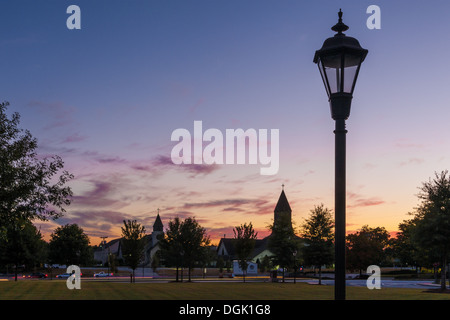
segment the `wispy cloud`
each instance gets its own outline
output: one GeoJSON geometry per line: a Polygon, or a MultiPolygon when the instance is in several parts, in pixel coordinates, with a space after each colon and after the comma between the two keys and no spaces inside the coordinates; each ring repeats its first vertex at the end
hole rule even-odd
{"type": "Polygon", "coordinates": [[[131,168],[138,171],[143,171],[156,174],[161,172],[162,169],[171,170],[176,170],[189,173],[191,177],[195,177],[199,175],[208,175],[214,172],[219,169],[219,165],[187,164],[182,164],[178,165],[173,163],[170,157],[162,155],[158,155],[147,163],[140,162],[131,164],[131,168]]]}
{"type": "Polygon", "coordinates": [[[412,142],[406,139],[399,139],[394,145],[395,147],[403,149],[421,149],[425,146],[423,144],[415,143],[417,142],[412,142]]]}
{"type": "Polygon", "coordinates": [[[233,211],[242,213],[253,214],[266,214],[272,212],[276,204],[263,199],[238,199],[232,199],[212,200],[204,202],[186,203],[181,207],[186,209],[207,208],[218,208],[223,207],[220,211],[233,211]]]}
{"type": "Polygon", "coordinates": [[[189,108],[189,113],[194,114],[195,114],[197,110],[205,101],[205,99],[204,98],[200,98],[194,105],[189,108]]]}
{"type": "Polygon", "coordinates": [[[68,143],[81,142],[86,140],[87,138],[87,136],[81,136],[80,134],[76,133],[75,133],[68,136],[62,140],[62,143],[68,143]]]}
{"type": "Polygon", "coordinates": [[[126,206],[128,204],[120,200],[117,200],[114,195],[112,195],[115,185],[113,182],[103,181],[90,181],[95,186],[92,190],[86,192],[81,195],[73,195],[73,205],[79,207],[111,207],[118,208],[126,206]]]}
{"type": "Polygon", "coordinates": [[[359,194],[351,192],[348,192],[347,194],[349,202],[347,206],[348,208],[352,208],[363,207],[380,205],[385,203],[385,201],[377,197],[365,197],[359,194]]]}
{"type": "Polygon", "coordinates": [[[117,231],[123,224],[123,220],[134,220],[135,218],[125,213],[117,211],[99,210],[87,210],[85,211],[82,210],[78,211],[72,211],[56,221],[61,225],[70,224],[78,224],[88,235],[93,237],[108,236],[117,236],[117,231]]]}
{"type": "Polygon", "coordinates": [[[96,151],[83,151],[81,154],[82,157],[91,159],[92,160],[101,164],[116,164],[120,165],[124,164],[128,164],[130,162],[126,159],[115,155],[112,155],[102,154],[96,151]]]}
{"type": "Polygon", "coordinates": [[[41,113],[45,114],[49,120],[42,129],[48,130],[63,127],[73,123],[73,115],[76,109],[76,108],[68,106],[61,102],[42,102],[44,101],[32,100],[27,105],[28,107],[36,109],[41,113]]]}
{"type": "Polygon", "coordinates": [[[411,158],[405,161],[402,161],[400,164],[400,166],[413,165],[417,165],[421,164],[425,162],[425,160],[420,158],[411,158]]]}
{"type": "Polygon", "coordinates": [[[380,205],[385,203],[386,202],[382,200],[377,198],[369,198],[365,199],[359,199],[355,201],[350,205],[348,205],[348,208],[365,207],[369,206],[373,206],[380,205]]]}

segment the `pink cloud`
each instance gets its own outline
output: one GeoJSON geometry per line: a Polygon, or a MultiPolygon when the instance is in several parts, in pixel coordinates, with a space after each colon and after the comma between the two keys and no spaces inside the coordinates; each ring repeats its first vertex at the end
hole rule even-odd
{"type": "Polygon", "coordinates": [[[219,169],[218,165],[187,164],[177,165],[173,163],[170,157],[162,155],[156,157],[147,164],[137,163],[131,165],[131,169],[132,168],[139,171],[145,171],[151,173],[160,173],[162,168],[168,170],[173,169],[183,171],[191,174],[190,178],[191,177],[195,177],[198,175],[206,175],[210,174],[219,169]]]}
{"type": "Polygon", "coordinates": [[[375,198],[369,198],[367,199],[359,199],[353,202],[353,204],[347,206],[348,208],[363,207],[380,205],[385,203],[385,201],[375,198]]]}
{"type": "Polygon", "coordinates": [[[421,164],[426,160],[419,158],[411,158],[406,161],[401,162],[400,165],[400,166],[411,165],[417,165],[421,164]]]}
{"type": "Polygon", "coordinates": [[[120,207],[127,205],[127,204],[114,198],[111,194],[114,188],[114,182],[100,181],[91,181],[94,185],[93,190],[85,192],[81,195],[75,195],[72,197],[74,206],[79,206],[86,207],[84,206],[99,207],[109,207],[114,206],[115,208],[120,207]]]}
{"type": "Polygon", "coordinates": [[[220,211],[231,212],[233,211],[241,213],[262,215],[267,214],[273,212],[274,208],[276,204],[262,199],[225,199],[221,200],[213,200],[204,202],[190,203],[186,203],[181,207],[186,209],[201,208],[218,208],[223,207],[220,211]]]}
{"type": "Polygon", "coordinates": [[[385,203],[385,201],[380,199],[376,197],[372,197],[368,198],[356,193],[352,192],[347,192],[347,196],[350,203],[346,206],[349,208],[363,207],[380,205],[385,203]]]}
{"type": "Polygon", "coordinates": [[[84,141],[88,138],[86,136],[82,136],[77,133],[75,133],[67,137],[61,142],[66,143],[79,142],[84,141]]]}

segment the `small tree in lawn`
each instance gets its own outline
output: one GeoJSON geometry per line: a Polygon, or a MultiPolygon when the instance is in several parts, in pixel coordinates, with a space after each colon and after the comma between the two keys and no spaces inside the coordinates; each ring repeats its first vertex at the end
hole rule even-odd
{"type": "Polygon", "coordinates": [[[181,223],[182,223],[178,216],[173,219],[175,220],[170,220],[166,231],[163,238],[159,242],[160,250],[159,252],[164,260],[167,266],[176,266],[176,282],[180,281],[179,280],[179,269],[183,264],[183,258],[182,241],[180,232],[181,223]]]}
{"type": "Polygon", "coordinates": [[[181,223],[180,228],[180,232],[181,248],[183,257],[183,262],[188,268],[188,281],[191,282],[191,272],[196,262],[202,264],[206,256],[205,252],[207,247],[210,243],[210,239],[206,233],[206,229],[203,227],[193,218],[188,217],[181,223]]]}
{"type": "Polygon", "coordinates": [[[203,264],[207,256],[207,247],[210,243],[210,239],[206,234],[206,229],[204,228],[193,218],[189,217],[182,221],[177,217],[169,222],[169,226],[164,236],[160,241],[161,255],[166,263],[170,265],[176,266],[177,270],[176,277],[176,281],[178,281],[178,268],[186,266],[188,267],[188,273],[189,281],[191,281],[191,271],[196,263],[203,264]]]}
{"type": "Polygon", "coordinates": [[[268,227],[273,233],[269,236],[268,245],[269,250],[274,254],[272,258],[274,265],[277,265],[283,269],[283,276],[282,281],[285,282],[285,269],[294,265],[293,253],[299,251],[301,240],[295,233],[290,215],[283,215],[279,217],[280,218],[268,227]]]}
{"type": "Polygon", "coordinates": [[[311,265],[318,266],[319,270],[319,284],[321,284],[321,266],[323,265],[330,264],[333,260],[334,247],[333,242],[334,237],[333,230],[334,223],[332,217],[332,211],[326,208],[322,204],[318,206],[315,206],[311,213],[309,218],[305,220],[305,222],[302,227],[302,237],[305,242],[305,246],[302,247],[303,257],[306,265],[311,265]]]}
{"type": "Polygon", "coordinates": [[[123,220],[124,225],[125,226],[121,227],[122,231],[122,250],[124,259],[126,264],[132,269],[133,273],[133,282],[135,277],[135,270],[143,258],[145,245],[144,239],[145,233],[145,227],[141,225],[135,220],[132,221],[130,220],[127,221],[123,220]]]}
{"type": "Polygon", "coordinates": [[[235,239],[235,245],[236,255],[239,261],[239,265],[243,272],[243,279],[245,283],[245,277],[248,265],[248,260],[255,246],[255,241],[257,237],[257,233],[253,228],[252,223],[248,224],[248,226],[246,223],[240,226],[236,226],[233,230],[235,239]]]}

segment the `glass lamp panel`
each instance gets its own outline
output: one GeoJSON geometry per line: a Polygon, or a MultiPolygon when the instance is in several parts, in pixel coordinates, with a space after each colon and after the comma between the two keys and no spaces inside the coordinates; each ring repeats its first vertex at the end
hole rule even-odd
{"type": "Polygon", "coordinates": [[[330,96],[330,88],[329,88],[327,76],[322,63],[321,59],[319,59],[318,63],[318,67],[326,90],[328,97],[330,96]]]}
{"type": "Polygon", "coordinates": [[[358,66],[353,66],[345,68],[345,72],[344,83],[343,92],[350,93],[352,93],[358,69],[358,66]]]}
{"type": "Polygon", "coordinates": [[[341,69],[339,68],[329,68],[325,67],[325,72],[327,77],[331,95],[332,94],[335,93],[340,92],[341,82],[341,76],[342,78],[341,69]]]}
{"type": "Polygon", "coordinates": [[[349,93],[353,93],[354,88],[358,74],[361,61],[361,56],[352,55],[346,54],[344,58],[344,64],[345,68],[344,73],[344,81],[343,92],[349,93]]]}
{"type": "Polygon", "coordinates": [[[322,65],[323,63],[325,73],[328,83],[329,90],[330,94],[336,93],[341,91],[342,77],[343,76],[341,67],[342,65],[342,54],[335,54],[333,55],[325,55],[321,57],[322,65]]]}

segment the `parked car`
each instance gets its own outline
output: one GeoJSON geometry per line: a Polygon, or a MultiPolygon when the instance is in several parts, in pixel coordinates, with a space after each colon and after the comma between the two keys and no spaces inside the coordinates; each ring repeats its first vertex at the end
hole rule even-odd
{"type": "Polygon", "coordinates": [[[47,274],[41,273],[34,273],[27,275],[23,275],[23,278],[47,278],[48,276],[47,274]]]}
{"type": "Polygon", "coordinates": [[[96,273],[95,272],[94,277],[106,277],[113,276],[113,273],[106,273],[102,271],[98,273],[96,273]]]}

